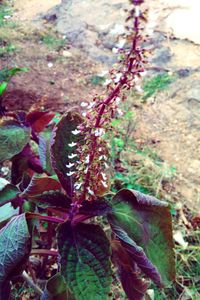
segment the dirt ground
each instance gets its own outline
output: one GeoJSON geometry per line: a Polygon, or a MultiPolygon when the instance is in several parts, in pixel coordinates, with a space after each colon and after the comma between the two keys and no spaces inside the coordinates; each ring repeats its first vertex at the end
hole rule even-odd
{"type": "MultiPolygon", "coordinates": [[[[188,40],[174,37],[173,33],[165,30],[163,23],[169,13],[166,1],[152,1],[151,19],[160,24],[155,30],[156,36],[150,41],[154,49],[153,66],[167,69],[172,74],[176,75],[176,79],[163,91],[156,94],[143,104],[139,104],[135,110],[136,114],[136,130],[135,135],[136,139],[143,139],[150,145],[152,140],[157,141],[154,145],[155,150],[166,163],[176,168],[175,185],[177,196],[177,201],[182,201],[195,210],[199,210],[200,198],[200,139],[199,135],[200,123],[199,117],[200,109],[200,46],[188,40]],[[155,19],[155,14],[160,17],[155,19]]],[[[54,23],[41,18],[52,8],[61,2],[57,0],[42,1],[38,0],[14,0],[14,13],[12,19],[16,25],[11,34],[5,29],[3,34],[7,43],[15,43],[16,51],[11,55],[6,53],[1,59],[1,67],[17,65],[21,67],[28,67],[29,71],[13,78],[5,95],[4,100],[9,109],[14,110],[23,109],[27,110],[36,107],[63,112],[67,108],[77,104],[83,99],[92,99],[93,95],[100,92],[103,87],[92,83],[92,78],[109,67],[89,58],[81,49],[73,48],[64,35],[55,34],[54,23]],[[49,34],[54,39],[48,38],[49,34]]]]}

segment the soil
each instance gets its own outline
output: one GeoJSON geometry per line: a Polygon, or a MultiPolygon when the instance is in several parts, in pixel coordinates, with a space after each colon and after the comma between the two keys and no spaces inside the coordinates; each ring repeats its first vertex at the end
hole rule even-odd
{"type": "MultiPolygon", "coordinates": [[[[200,106],[200,46],[189,39],[181,39],[173,34],[165,24],[166,19],[170,12],[169,1],[152,1],[150,13],[151,24],[154,29],[150,45],[155,52],[151,63],[153,67],[163,68],[172,74],[176,75],[176,79],[164,91],[157,93],[143,104],[139,103],[135,109],[137,129],[134,135],[136,139],[144,139],[148,145],[152,140],[157,141],[154,145],[155,150],[168,165],[176,168],[175,188],[177,193],[177,201],[182,201],[195,210],[199,210],[200,198],[200,189],[199,185],[200,175],[200,140],[199,136],[200,122],[199,118],[200,106]]],[[[63,34],[55,33],[55,23],[50,20],[46,21],[43,17],[48,14],[49,10],[62,2],[57,0],[42,1],[38,0],[14,0],[14,13],[12,20],[17,23],[11,35],[6,35],[4,31],[5,40],[15,45],[17,50],[13,55],[5,54],[1,60],[1,67],[17,65],[23,67],[28,67],[29,71],[13,78],[3,99],[9,109],[13,110],[39,108],[63,112],[69,107],[76,105],[83,99],[91,98],[102,90],[102,86],[92,84],[91,79],[102,71],[107,70],[108,66],[88,56],[86,52],[72,46],[63,34]],[[41,42],[46,35],[52,35],[58,40],[57,44],[51,45],[41,42]]]]}

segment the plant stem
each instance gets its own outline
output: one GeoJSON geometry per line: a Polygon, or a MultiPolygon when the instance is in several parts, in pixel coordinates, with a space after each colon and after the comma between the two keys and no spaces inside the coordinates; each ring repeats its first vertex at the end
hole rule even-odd
{"type": "MultiPolygon", "coordinates": [[[[104,99],[101,105],[93,128],[99,128],[101,125],[101,121],[104,114],[104,112],[106,108],[110,103],[116,99],[125,85],[129,83],[129,75],[134,75],[140,72],[140,70],[138,70],[137,62],[137,58],[140,51],[137,48],[138,41],[139,37],[139,16],[135,16],[134,18],[134,22],[133,29],[135,34],[133,40],[131,48],[125,59],[126,70],[122,75],[117,85],[111,92],[106,99],[104,99]],[[134,65],[135,63],[135,70],[133,70],[134,65]]],[[[93,141],[91,147],[91,152],[89,158],[88,170],[86,174],[85,179],[83,190],[83,192],[78,202],[78,203],[82,203],[85,199],[85,198],[89,184],[91,175],[91,167],[93,163],[95,156],[97,148],[97,141],[98,137],[94,135],[93,136],[93,141]]]]}
{"type": "Polygon", "coordinates": [[[43,295],[43,292],[38,285],[35,284],[31,278],[27,273],[26,271],[23,271],[22,275],[23,279],[27,282],[29,286],[31,286],[38,295],[41,296],[43,295]]]}

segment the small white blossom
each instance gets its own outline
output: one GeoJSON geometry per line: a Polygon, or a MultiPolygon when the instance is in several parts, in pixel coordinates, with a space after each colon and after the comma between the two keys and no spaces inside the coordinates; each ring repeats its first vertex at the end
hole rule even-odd
{"type": "Polygon", "coordinates": [[[88,107],[88,109],[91,109],[92,108],[96,105],[95,102],[91,102],[88,107]]]}
{"type": "Polygon", "coordinates": [[[107,157],[105,155],[101,155],[99,158],[99,160],[107,160],[107,157]]]}
{"type": "Polygon", "coordinates": [[[73,142],[68,144],[69,147],[73,147],[77,145],[77,143],[73,142]]]}
{"type": "Polygon", "coordinates": [[[94,192],[88,187],[87,189],[89,194],[94,196],[94,192]]]}
{"type": "Polygon", "coordinates": [[[86,111],[85,113],[84,111],[82,114],[83,117],[86,117],[87,115],[86,111]]]}
{"type": "Polygon", "coordinates": [[[108,169],[109,167],[107,163],[105,162],[104,161],[105,168],[108,169]]]}
{"type": "Polygon", "coordinates": [[[116,97],[115,101],[117,105],[120,103],[121,99],[118,97],[116,97]]]}
{"type": "Polygon", "coordinates": [[[66,167],[69,168],[73,167],[74,165],[74,163],[70,163],[67,165],[66,163],[66,167]]]}
{"type": "Polygon", "coordinates": [[[135,8],[135,17],[139,17],[140,15],[140,8],[141,7],[137,6],[135,8]]]}
{"type": "Polygon", "coordinates": [[[123,111],[121,109],[117,109],[117,112],[119,116],[123,116],[123,111]]]}
{"type": "Polygon", "coordinates": [[[86,102],[81,102],[80,106],[83,107],[87,107],[88,105],[88,103],[86,102]]]}
{"type": "Polygon", "coordinates": [[[102,185],[106,188],[108,187],[107,183],[101,180],[102,185]]]}
{"type": "Polygon", "coordinates": [[[96,137],[101,136],[105,134],[105,129],[101,128],[97,128],[94,133],[94,134],[96,137]]]}
{"type": "Polygon", "coordinates": [[[81,187],[83,183],[75,183],[74,186],[76,190],[79,190],[81,187]]]}
{"type": "Polygon", "coordinates": [[[117,54],[119,50],[117,49],[119,48],[113,47],[112,50],[113,53],[116,54],[117,54]]]}
{"type": "Polygon", "coordinates": [[[107,175],[104,173],[101,174],[104,181],[107,180],[107,175]]]}
{"type": "Polygon", "coordinates": [[[90,155],[87,155],[85,161],[86,165],[87,164],[89,163],[90,155]]]}
{"type": "Polygon", "coordinates": [[[122,74],[121,73],[117,73],[115,77],[114,82],[117,83],[119,82],[122,76],[122,74]]]}
{"type": "Polygon", "coordinates": [[[71,176],[76,172],[74,171],[71,171],[65,174],[68,176],[71,176]]]}
{"type": "Polygon", "coordinates": [[[113,81],[109,79],[106,79],[104,83],[102,84],[106,86],[108,85],[113,81]]]}
{"type": "Polygon", "coordinates": [[[74,135],[78,135],[81,131],[76,129],[70,132],[74,135]]]}
{"type": "Polygon", "coordinates": [[[88,166],[84,171],[84,174],[87,174],[88,170],[88,166]]]}
{"type": "Polygon", "coordinates": [[[78,156],[77,154],[73,154],[73,153],[67,156],[69,157],[67,158],[72,159],[78,156]]]}

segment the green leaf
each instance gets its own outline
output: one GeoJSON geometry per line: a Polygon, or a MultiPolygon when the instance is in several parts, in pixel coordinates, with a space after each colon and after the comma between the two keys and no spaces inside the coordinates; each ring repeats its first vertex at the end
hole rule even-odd
{"type": "Polygon", "coordinates": [[[14,209],[11,203],[8,203],[0,207],[0,229],[2,228],[1,224],[4,224],[7,220],[15,215],[18,215],[19,211],[19,208],[14,209]]]}
{"type": "Polygon", "coordinates": [[[20,125],[18,122],[14,121],[4,121],[4,122],[0,124],[0,162],[1,162],[7,159],[11,159],[12,157],[22,151],[22,150],[29,141],[30,137],[30,132],[31,134],[30,128],[20,125]]]}
{"type": "Polygon", "coordinates": [[[111,267],[110,258],[111,254],[110,243],[101,227],[97,225],[80,223],[76,226],[72,228],[69,222],[68,222],[59,226],[58,233],[58,247],[61,258],[61,272],[65,279],[68,287],[77,300],[81,300],[85,299],[90,300],[103,300],[108,299],[108,294],[110,289],[111,279],[111,267]]]}
{"type": "Polygon", "coordinates": [[[170,212],[167,202],[162,202],[153,197],[147,196],[137,191],[124,189],[116,194],[113,199],[113,213],[109,215],[109,219],[111,226],[114,225],[121,227],[128,235],[131,239],[135,241],[138,246],[142,247],[151,263],[156,266],[162,278],[162,283],[167,284],[175,278],[175,267],[173,247],[174,247],[172,235],[172,224],[170,212]]]}
{"type": "Polygon", "coordinates": [[[8,84],[7,82],[4,82],[0,84],[0,96],[2,96],[6,89],[8,84]]]}
{"type": "MultiPolygon", "coordinates": [[[[75,143],[81,139],[81,134],[76,135],[72,134],[72,131],[76,130],[78,125],[82,123],[82,119],[79,114],[72,112],[68,112],[63,116],[59,122],[55,127],[52,135],[51,144],[51,155],[52,165],[59,178],[61,183],[69,196],[71,197],[73,189],[73,181],[72,176],[67,176],[66,173],[70,171],[67,169],[66,164],[72,163],[77,160],[77,157],[73,159],[69,159],[68,156],[69,155],[76,152],[76,147],[70,147],[69,144],[73,142],[75,143]]],[[[72,171],[72,169],[69,170],[72,171]]]]}
{"type": "Polygon", "coordinates": [[[8,283],[13,277],[19,275],[23,270],[22,268],[27,258],[30,251],[30,236],[25,214],[20,215],[15,217],[10,220],[0,231],[0,299],[4,299],[3,290],[4,285],[8,283]]]}
{"type": "Polygon", "coordinates": [[[66,283],[63,276],[59,273],[57,273],[57,274],[49,279],[46,285],[45,291],[44,292],[41,298],[41,300],[75,300],[75,298],[71,296],[69,292],[67,289],[66,283]]]}
{"type": "Polygon", "coordinates": [[[10,184],[8,181],[3,178],[0,178],[0,206],[4,205],[5,204],[15,198],[19,193],[19,192],[18,188],[14,185],[10,184]]]}

